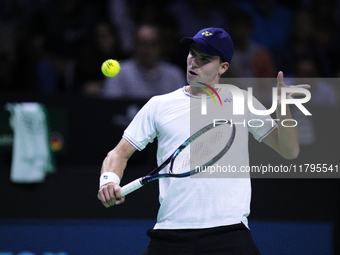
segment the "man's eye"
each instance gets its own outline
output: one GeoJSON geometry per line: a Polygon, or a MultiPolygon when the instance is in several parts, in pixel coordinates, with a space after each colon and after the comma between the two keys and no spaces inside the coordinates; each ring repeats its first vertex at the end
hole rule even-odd
{"type": "Polygon", "coordinates": [[[202,57],[201,60],[202,62],[207,63],[210,61],[209,58],[205,57],[202,57]]]}

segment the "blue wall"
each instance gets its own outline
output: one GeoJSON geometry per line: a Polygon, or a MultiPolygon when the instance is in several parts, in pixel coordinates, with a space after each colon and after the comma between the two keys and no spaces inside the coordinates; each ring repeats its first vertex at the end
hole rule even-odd
{"type": "Polygon", "coordinates": [[[251,227],[253,237],[263,255],[329,255],[333,254],[333,227],[332,223],[300,222],[288,221],[290,222],[282,221],[255,221],[250,223],[250,229],[251,227]]]}
{"type": "MultiPolygon", "coordinates": [[[[35,220],[23,219],[19,220],[9,219],[11,220],[3,219],[0,222],[0,255],[68,255],[87,254],[91,255],[112,254],[141,254],[147,244],[149,239],[146,235],[146,230],[154,225],[154,220],[46,220],[35,220]]],[[[283,255],[290,254],[309,255],[313,254],[332,255],[332,244],[333,226],[329,223],[311,223],[268,221],[251,221],[250,225],[254,239],[261,251],[263,255],[283,255]]]]}

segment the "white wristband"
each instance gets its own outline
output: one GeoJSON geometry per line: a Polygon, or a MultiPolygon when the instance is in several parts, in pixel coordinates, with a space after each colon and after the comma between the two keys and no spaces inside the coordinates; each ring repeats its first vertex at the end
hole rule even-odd
{"type": "Polygon", "coordinates": [[[115,183],[120,184],[120,179],[117,174],[116,174],[112,172],[107,172],[103,173],[100,177],[100,182],[99,189],[104,185],[111,182],[115,183]]]}

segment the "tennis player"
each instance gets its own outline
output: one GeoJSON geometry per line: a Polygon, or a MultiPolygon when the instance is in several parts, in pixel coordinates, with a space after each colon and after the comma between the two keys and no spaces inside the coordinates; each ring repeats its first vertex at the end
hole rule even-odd
{"type": "MultiPolygon", "coordinates": [[[[187,254],[261,254],[253,240],[248,225],[247,217],[250,213],[251,186],[249,178],[187,178],[165,178],[159,180],[160,206],[155,226],[148,230],[147,234],[151,239],[143,254],[187,254]]],[[[124,132],[122,139],[114,149],[109,152],[102,165],[98,197],[106,208],[123,203],[125,199],[121,194],[120,182],[129,159],[136,150],[142,150],[157,137],[158,142],[157,159],[158,165],[167,159],[174,151],[180,145],[190,136],[191,132],[199,129],[192,130],[193,118],[201,118],[192,114],[193,108],[201,106],[201,95],[206,92],[198,88],[205,84],[213,87],[218,84],[222,74],[228,70],[233,54],[233,42],[227,32],[218,28],[207,28],[198,32],[195,36],[181,39],[181,43],[190,47],[187,59],[187,79],[188,85],[168,94],[152,97],[138,113],[124,132]],[[105,172],[106,179],[102,178],[105,172]]],[[[299,153],[298,133],[296,128],[273,124],[269,121],[265,121],[263,127],[255,127],[238,125],[233,145],[218,163],[239,167],[249,165],[248,144],[249,131],[259,142],[263,142],[288,159],[296,158],[299,153]]],[[[235,123],[245,121],[247,124],[249,119],[272,119],[268,116],[258,116],[251,113],[245,104],[245,114],[241,116],[232,116],[232,104],[222,104],[226,119],[233,119],[235,123]]],[[[281,115],[281,107],[278,101],[277,117],[280,123],[286,119],[292,119],[288,105],[286,115],[281,115]]],[[[277,78],[278,98],[280,102],[281,89],[286,86],[283,81],[283,73],[279,72],[277,78]]],[[[232,98],[231,92],[226,89],[218,89],[221,98],[232,98]]],[[[266,109],[261,103],[253,97],[254,109],[266,109]]],[[[209,120],[202,118],[201,127],[209,124],[209,120]]],[[[309,85],[298,85],[295,87],[309,88],[309,85]]],[[[247,98],[247,92],[243,90],[244,98],[247,98]]]]}

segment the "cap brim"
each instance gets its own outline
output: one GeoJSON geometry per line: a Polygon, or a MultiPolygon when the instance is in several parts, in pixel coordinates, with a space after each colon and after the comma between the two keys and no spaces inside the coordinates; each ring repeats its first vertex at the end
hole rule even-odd
{"type": "Polygon", "coordinates": [[[186,37],[182,39],[181,39],[180,43],[184,45],[191,46],[194,41],[204,53],[208,55],[215,56],[220,56],[220,53],[214,48],[204,40],[199,38],[194,38],[186,37]]]}
{"type": "Polygon", "coordinates": [[[193,39],[189,37],[184,37],[186,38],[182,38],[180,41],[180,43],[187,46],[191,46],[191,44],[195,41],[193,39]]]}

